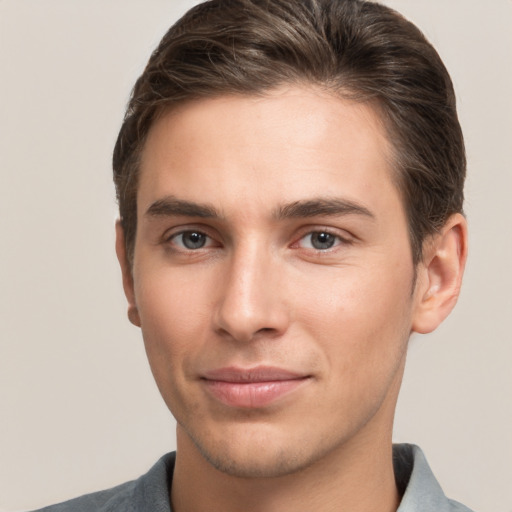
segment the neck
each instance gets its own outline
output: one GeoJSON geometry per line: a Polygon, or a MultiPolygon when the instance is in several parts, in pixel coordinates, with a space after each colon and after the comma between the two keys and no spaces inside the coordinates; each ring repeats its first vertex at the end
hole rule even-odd
{"type": "Polygon", "coordinates": [[[400,499],[396,487],[393,469],[391,436],[375,439],[374,443],[368,443],[369,438],[358,439],[344,445],[304,470],[275,478],[242,478],[226,474],[213,467],[203,456],[185,432],[178,426],[178,446],[171,498],[174,512],[227,512],[243,510],[250,512],[289,512],[299,509],[311,511],[396,512],[400,499]]]}

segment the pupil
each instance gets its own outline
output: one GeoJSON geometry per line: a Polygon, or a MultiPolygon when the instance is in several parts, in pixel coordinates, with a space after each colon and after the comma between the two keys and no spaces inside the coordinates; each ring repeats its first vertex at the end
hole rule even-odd
{"type": "Polygon", "coordinates": [[[185,246],[189,249],[197,249],[203,247],[205,243],[206,239],[204,234],[196,232],[191,232],[183,234],[183,242],[185,246]]]}
{"type": "Polygon", "coordinates": [[[319,249],[328,249],[332,247],[335,241],[335,237],[329,233],[323,232],[319,232],[312,235],[312,244],[314,248],[319,249]]]}

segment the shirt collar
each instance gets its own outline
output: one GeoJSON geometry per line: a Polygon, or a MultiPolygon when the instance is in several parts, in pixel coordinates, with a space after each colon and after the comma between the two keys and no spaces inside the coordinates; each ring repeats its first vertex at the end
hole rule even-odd
{"type": "MultiPolygon", "coordinates": [[[[395,475],[397,486],[403,496],[397,512],[423,512],[427,511],[444,512],[471,512],[469,509],[447,498],[433,474],[421,449],[417,446],[409,444],[395,444],[393,448],[393,459],[395,475]]],[[[151,469],[148,473],[135,482],[134,492],[131,497],[132,510],[158,512],[172,512],[170,505],[170,486],[172,481],[175,459],[175,452],[163,456],[151,469]]]]}
{"type": "Polygon", "coordinates": [[[402,491],[403,496],[397,512],[423,512],[427,511],[438,512],[472,512],[462,505],[447,498],[433,474],[422,451],[418,446],[409,444],[398,444],[393,446],[393,457],[395,476],[398,489],[402,491]]]}

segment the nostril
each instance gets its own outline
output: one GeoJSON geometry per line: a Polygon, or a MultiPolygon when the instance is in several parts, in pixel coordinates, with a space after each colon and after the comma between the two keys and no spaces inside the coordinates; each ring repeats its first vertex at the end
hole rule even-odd
{"type": "Polygon", "coordinates": [[[257,331],[256,330],[255,336],[262,335],[278,335],[278,333],[279,333],[277,329],[268,327],[264,327],[266,328],[262,328],[257,331]]]}

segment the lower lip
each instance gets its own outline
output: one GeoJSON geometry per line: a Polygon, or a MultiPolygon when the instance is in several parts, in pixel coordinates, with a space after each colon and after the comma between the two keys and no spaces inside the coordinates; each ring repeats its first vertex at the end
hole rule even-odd
{"type": "Polygon", "coordinates": [[[210,380],[205,381],[208,391],[217,399],[224,404],[235,407],[250,408],[256,408],[266,406],[287,395],[298,388],[308,380],[308,378],[286,380],[242,383],[210,380]]]}

